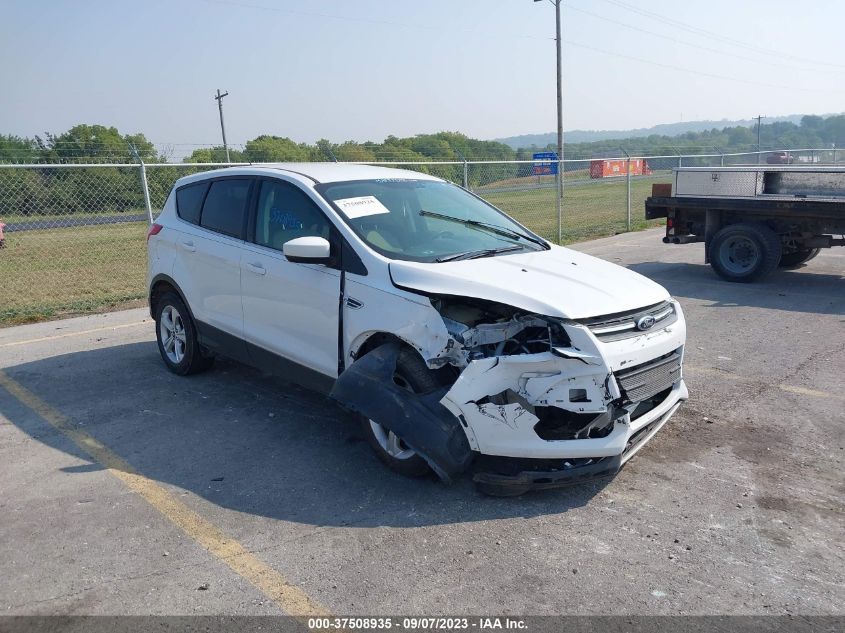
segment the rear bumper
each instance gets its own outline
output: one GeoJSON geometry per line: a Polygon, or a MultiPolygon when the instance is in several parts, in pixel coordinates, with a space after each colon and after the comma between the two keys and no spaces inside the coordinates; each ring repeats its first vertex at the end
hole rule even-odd
{"type": "MultiPolygon", "coordinates": [[[[687,396],[687,390],[682,380],[673,389],[672,395],[660,406],[629,424],[619,426],[627,427],[624,448],[618,455],[581,459],[574,464],[569,460],[562,459],[559,466],[543,469],[526,469],[513,474],[502,474],[498,472],[477,472],[472,479],[487,493],[500,496],[515,496],[531,490],[555,488],[580,483],[584,481],[613,477],[660,429],[673,415],[687,396]]],[[[500,465],[506,465],[510,458],[498,458],[500,465]]]]}

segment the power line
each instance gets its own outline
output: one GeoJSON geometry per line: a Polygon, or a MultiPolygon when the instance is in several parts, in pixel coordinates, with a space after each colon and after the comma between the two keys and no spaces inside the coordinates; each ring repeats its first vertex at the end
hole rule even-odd
{"type": "Polygon", "coordinates": [[[685,73],[697,75],[712,78],[782,90],[821,93],[838,93],[840,90],[827,90],[807,88],[798,88],[791,86],[772,84],[701,71],[691,69],[641,58],[625,54],[617,53],[585,44],[568,40],[564,40],[567,44],[578,47],[612,56],[665,68],[685,73]]]}
{"type": "MultiPolygon", "coordinates": [[[[320,12],[306,11],[269,6],[236,0],[201,0],[208,3],[312,17],[386,25],[429,30],[444,31],[443,26],[435,26],[416,23],[411,23],[365,17],[339,15],[320,12]]],[[[835,91],[809,88],[804,89],[743,79],[699,71],[613,52],[566,40],[569,44],[613,56],[696,75],[771,88],[820,93],[831,93],[835,91]]],[[[629,10],[698,34],[703,34],[736,46],[740,46],[759,53],[760,50],[769,55],[779,53],[755,48],[737,40],[725,37],[627,4],[618,0],[605,0],[605,1],[629,10]]],[[[658,34],[591,13],[568,5],[568,9],[573,9],[653,35],[664,37],[683,44],[696,45],[658,34]]],[[[794,57],[794,59],[810,63],[818,63],[836,67],[845,70],[845,66],[794,57]]],[[[551,38],[537,36],[508,34],[509,37],[515,37],[539,40],[547,40],[551,38]]],[[[478,33],[477,29],[448,29],[448,31],[478,33]]],[[[727,55],[732,54],[707,47],[699,47],[709,51],[727,55]]],[[[797,70],[806,71],[810,69],[793,67],[797,70]]],[[[762,62],[751,58],[742,58],[756,62],[762,62]]]]}
{"type": "Polygon", "coordinates": [[[679,44],[734,58],[766,65],[781,69],[786,68],[804,72],[831,72],[820,68],[791,66],[784,66],[783,64],[739,55],[733,52],[713,48],[687,41],[682,40],[671,36],[635,26],[618,20],[576,7],[571,4],[567,4],[566,10],[580,13],[636,31],[660,38],[679,44]]]}
{"type": "MultiPolygon", "coordinates": [[[[206,3],[213,4],[235,6],[244,8],[283,13],[298,16],[347,21],[429,30],[439,32],[446,31],[490,35],[489,31],[483,31],[479,29],[470,29],[450,28],[446,29],[441,25],[430,25],[397,21],[366,17],[333,14],[321,12],[307,11],[257,4],[235,0],[201,0],[206,3]]],[[[508,33],[506,37],[540,40],[548,40],[553,38],[531,35],[523,35],[508,33]]]]}
{"type": "Polygon", "coordinates": [[[772,56],[776,56],[801,62],[838,68],[845,69],[845,65],[800,57],[779,51],[755,46],[743,41],[728,37],[721,34],[698,27],[627,3],[620,0],[603,0],[606,2],[635,13],[701,36],[707,37],[761,54],[772,56]]]}

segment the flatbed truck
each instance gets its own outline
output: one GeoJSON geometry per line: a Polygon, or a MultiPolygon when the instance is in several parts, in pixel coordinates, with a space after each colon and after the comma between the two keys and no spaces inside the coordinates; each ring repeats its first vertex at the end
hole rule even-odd
{"type": "Polygon", "coordinates": [[[778,268],[792,268],[800,266],[814,258],[822,248],[845,245],[845,167],[799,167],[783,165],[756,165],[731,167],[681,167],[673,170],[672,184],[653,184],[652,194],[645,202],[645,219],[666,218],[665,244],[705,243],[705,259],[719,276],[731,282],[751,282],[760,280],[778,268]]]}

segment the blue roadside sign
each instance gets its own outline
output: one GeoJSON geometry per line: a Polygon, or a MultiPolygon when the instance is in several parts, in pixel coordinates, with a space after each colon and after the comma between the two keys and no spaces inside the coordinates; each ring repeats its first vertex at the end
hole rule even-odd
{"type": "Polygon", "coordinates": [[[532,175],[557,175],[558,171],[558,157],[556,152],[537,152],[532,155],[533,161],[541,161],[532,164],[532,175]]]}

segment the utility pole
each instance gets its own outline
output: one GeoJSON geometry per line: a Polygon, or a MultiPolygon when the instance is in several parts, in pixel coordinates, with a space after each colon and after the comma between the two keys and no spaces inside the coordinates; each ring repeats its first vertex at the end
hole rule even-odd
{"type": "Polygon", "coordinates": [[[217,89],[217,94],[214,98],[218,103],[220,122],[222,134],[224,148],[226,155],[226,163],[232,162],[230,160],[228,145],[227,145],[223,114],[222,101],[225,96],[228,96],[228,92],[221,93],[220,89],[217,89]]]}
{"type": "Polygon", "coordinates": [[[763,118],[767,118],[762,115],[758,115],[757,117],[757,164],[761,164],[761,122],[763,118]]]}
{"type": "MultiPolygon", "coordinates": [[[[564,191],[564,156],[562,86],[562,41],[561,8],[562,0],[548,0],[555,6],[556,20],[556,38],[557,100],[557,153],[558,157],[557,182],[558,239],[559,244],[562,240],[562,207],[564,191]]],[[[533,0],[538,3],[543,0],[533,0]]]]}

